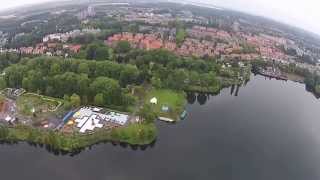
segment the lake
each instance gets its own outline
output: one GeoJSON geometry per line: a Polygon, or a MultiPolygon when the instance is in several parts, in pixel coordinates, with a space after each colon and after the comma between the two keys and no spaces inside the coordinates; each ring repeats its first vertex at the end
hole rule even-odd
{"type": "Polygon", "coordinates": [[[210,179],[225,180],[320,180],[320,100],[316,99],[312,94],[306,91],[303,84],[267,79],[261,76],[252,76],[251,80],[245,86],[223,89],[218,96],[196,95],[189,95],[188,115],[186,119],[176,124],[170,124],[158,122],[159,132],[157,142],[147,147],[137,147],[114,145],[110,143],[96,145],[72,156],[68,155],[56,155],[43,148],[30,146],[26,143],[22,143],[11,145],[4,144],[0,146],[0,165],[1,179],[16,180],[24,179],[67,180],[143,180],[169,180],[173,179],[180,180],[210,179]]]}

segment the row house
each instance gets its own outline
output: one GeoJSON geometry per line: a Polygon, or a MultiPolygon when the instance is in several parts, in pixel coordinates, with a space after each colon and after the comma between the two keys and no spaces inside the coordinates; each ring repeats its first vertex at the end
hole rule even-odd
{"type": "Polygon", "coordinates": [[[251,45],[259,47],[260,46],[265,46],[270,47],[274,46],[274,42],[271,41],[271,40],[258,36],[250,36],[246,35],[245,38],[246,42],[251,45]]]}
{"type": "Polygon", "coordinates": [[[248,61],[255,60],[261,56],[258,54],[230,54],[228,55],[222,55],[221,57],[222,59],[235,60],[242,60],[240,61],[246,60],[248,61]]]}
{"type": "MultiPolygon", "coordinates": [[[[140,48],[150,50],[155,49],[164,48],[177,54],[183,56],[189,56],[191,55],[201,57],[207,56],[214,57],[221,55],[230,55],[231,58],[240,56],[239,57],[243,59],[248,58],[249,60],[257,58],[258,54],[233,54],[242,48],[236,43],[229,44],[221,43],[216,43],[211,41],[195,39],[191,38],[186,38],[184,42],[182,43],[180,47],[177,47],[176,43],[172,41],[165,41],[160,38],[155,34],[139,34],[125,33],[120,34],[116,34],[108,38],[105,43],[111,46],[116,42],[124,40],[128,41],[132,46],[136,48],[140,48]]],[[[198,29],[203,29],[199,25],[198,29]]],[[[269,51],[266,48],[265,51],[269,51]]],[[[210,30],[213,31],[213,29],[210,30]]]]}
{"type": "Polygon", "coordinates": [[[268,59],[280,61],[285,60],[286,62],[289,58],[289,56],[285,54],[278,49],[276,48],[264,47],[260,47],[260,52],[261,56],[265,59],[268,59]]]}
{"type": "Polygon", "coordinates": [[[86,34],[97,34],[101,32],[101,30],[99,29],[94,29],[90,28],[92,29],[83,29],[81,30],[77,29],[64,33],[60,33],[50,34],[43,37],[42,41],[45,43],[54,41],[55,42],[66,42],[70,39],[68,38],[74,38],[78,36],[80,36],[86,34]]]}
{"type": "Polygon", "coordinates": [[[20,50],[21,53],[24,54],[32,54],[33,52],[33,47],[21,47],[20,50]]]}
{"type": "Polygon", "coordinates": [[[204,38],[208,36],[214,38],[216,38],[226,40],[231,40],[232,37],[228,32],[214,28],[199,26],[194,26],[193,28],[189,29],[187,29],[187,32],[189,36],[197,38],[204,38]]]}
{"type": "Polygon", "coordinates": [[[279,45],[285,45],[287,44],[287,40],[285,38],[273,36],[265,34],[261,34],[260,36],[265,39],[267,39],[271,41],[276,45],[278,46],[279,45]]]}
{"type": "Polygon", "coordinates": [[[157,49],[161,48],[165,46],[171,49],[175,48],[170,42],[166,43],[160,38],[159,38],[154,34],[137,34],[135,35],[131,33],[123,33],[121,34],[116,34],[113,36],[108,38],[105,43],[110,46],[112,46],[114,42],[123,41],[128,41],[133,47],[145,49],[149,50],[153,49],[157,49]]]}
{"type": "Polygon", "coordinates": [[[6,49],[0,48],[0,52],[1,54],[6,53],[17,53],[20,51],[17,49],[12,49],[14,48],[6,49]]]}
{"type": "Polygon", "coordinates": [[[42,43],[38,43],[34,48],[32,47],[22,47],[18,50],[23,54],[30,54],[39,55],[43,55],[45,54],[49,56],[56,55],[60,56],[61,54],[62,56],[65,51],[68,51],[72,53],[79,53],[80,49],[81,49],[81,45],[68,45],[58,46],[58,44],[56,43],[48,43],[46,44],[42,43]]]}
{"type": "Polygon", "coordinates": [[[70,51],[72,53],[79,53],[81,49],[82,46],[80,45],[63,45],[63,49],[66,50],[70,51]]]}
{"type": "Polygon", "coordinates": [[[164,44],[164,48],[170,51],[175,51],[177,47],[176,43],[168,41],[169,42],[165,42],[164,44]]]}
{"type": "Polygon", "coordinates": [[[187,38],[184,43],[183,43],[179,49],[177,49],[177,54],[185,56],[190,55],[201,57],[208,55],[209,56],[214,56],[218,53],[215,51],[214,44],[215,43],[210,43],[207,41],[202,41],[195,39],[187,38]]]}

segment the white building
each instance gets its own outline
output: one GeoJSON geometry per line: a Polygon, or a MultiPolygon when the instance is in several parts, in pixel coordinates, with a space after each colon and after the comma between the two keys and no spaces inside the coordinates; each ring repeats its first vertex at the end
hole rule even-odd
{"type": "Polygon", "coordinates": [[[102,128],[103,126],[103,121],[118,124],[122,126],[126,124],[129,118],[129,116],[124,114],[114,112],[110,112],[106,114],[99,113],[100,109],[102,108],[90,107],[83,107],[73,115],[73,118],[75,118],[75,122],[77,123],[77,127],[80,128],[79,133],[84,133],[88,131],[92,131],[96,128],[102,128]]]}

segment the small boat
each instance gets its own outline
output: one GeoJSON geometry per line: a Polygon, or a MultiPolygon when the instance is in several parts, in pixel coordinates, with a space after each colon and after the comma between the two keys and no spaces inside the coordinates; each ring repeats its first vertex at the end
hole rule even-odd
{"type": "Polygon", "coordinates": [[[181,113],[180,118],[181,120],[185,119],[187,115],[187,111],[185,110],[181,113]]]}

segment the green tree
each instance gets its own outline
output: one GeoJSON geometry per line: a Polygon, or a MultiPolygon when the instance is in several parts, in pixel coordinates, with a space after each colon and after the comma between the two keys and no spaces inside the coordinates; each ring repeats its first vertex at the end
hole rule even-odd
{"type": "Polygon", "coordinates": [[[45,90],[45,94],[49,96],[54,96],[55,92],[55,90],[52,86],[48,85],[45,90]]]}
{"type": "Polygon", "coordinates": [[[116,80],[105,77],[99,77],[95,79],[95,80],[90,86],[91,92],[93,95],[94,96],[97,94],[102,93],[103,95],[104,101],[106,105],[121,105],[121,100],[122,92],[118,82],[116,80]]]}
{"type": "Polygon", "coordinates": [[[154,87],[158,88],[162,88],[162,83],[160,78],[156,77],[152,77],[151,82],[151,83],[153,86],[154,87]]]}
{"type": "Polygon", "coordinates": [[[7,87],[7,85],[5,79],[2,77],[0,77],[0,90],[1,90],[7,87]]]}
{"type": "Polygon", "coordinates": [[[30,129],[29,131],[28,138],[27,136],[28,141],[33,142],[35,142],[38,137],[40,136],[40,132],[36,129],[30,129]]]}
{"type": "Polygon", "coordinates": [[[60,73],[61,72],[61,68],[59,64],[57,63],[53,63],[55,64],[51,65],[50,70],[50,75],[56,75],[60,73]]]}
{"type": "Polygon", "coordinates": [[[63,105],[63,109],[66,110],[70,110],[72,107],[71,103],[69,101],[65,101],[63,105]]]}
{"type": "Polygon", "coordinates": [[[7,127],[1,126],[0,127],[0,139],[4,140],[5,139],[8,137],[9,133],[9,131],[7,127]]]}
{"type": "Polygon", "coordinates": [[[94,104],[98,106],[103,106],[104,104],[104,95],[102,93],[98,93],[94,98],[94,104]]]}
{"type": "Polygon", "coordinates": [[[43,77],[41,73],[41,72],[33,70],[29,70],[31,71],[28,71],[29,89],[29,91],[31,91],[35,92],[39,90],[43,90],[45,86],[44,84],[43,77]]]}
{"type": "Polygon", "coordinates": [[[90,80],[87,74],[82,74],[78,76],[77,83],[78,90],[76,91],[78,92],[80,96],[88,95],[89,88],[88,90],[88,88],[90,84],[90,80]]]}
{"type": "Polygon", "coordinates": [[[107,47],[103,44],[96,43],[92,43],[87,46],[86,53],[86,59],[91,60],[105,60],[109,59],[109,53],[110,51],[108,47],[107,47]]]}
{"type": "Polygon", "coordinates": [[[96,52],[96,56],[95,59],[98,60],[105,60],[109,59],[109,48],[107,47],[102,47],[104,46],[97,48],[96,52]]]}
{"type": "Polygon", "coordinates": [[[149,104],[146,104],[139,110],[138,115],[145,120],[143,121],[148,124],[148,123],[152,123],[156,120],[158,116],[157,113],[154,112],[152,108],[149,104]]]}
{"type": "Polygon", "coordinates": [[[89,67],[87,63],[83,62],[84,63],[80,63],[78,67],[78,73],[89,74],[89,67]]]}
{"type": "Polygon", "coordinates": [[[168,86],[173,89],[179,90],[183,90],[186,86],[187,75],[185,70],[181,69],[177,69],[179,70],[175,70],[172,74],[172,75],[169,76],[167,80],[168,86]]]}
{"type": "Polygon", "coordinates": [[[198,85],[199,80],[200,80],[199,74],[195,71],[191,71],[190,73],[189,71],[189,83],[190,85],[194,85],[194,86],[198,85]]]}
{"type": "Polygon", "coordinates": [[[81,104],[81,99],[79,95],[75,94],[73,94],[70,98],[70,102],[73,108],[74,107],[79,107],[81,104]]]}
{"type": "Polygon", "coordinates": [[[318,94],[320,94],[320,85],[316,85],[315,88],[315,92],[318,94]]]}
{"type": "Polygon", "coordinates": [[[135,83],[139,74],[138,73],[138,69],[134,66],[130,65],[126,65],[128,66],[125,66],[123,70],[122,70],[120,74],[120,78],[119,80],[122,87],[124,87],[129,84],[135,83]]]}
{"type": "Polygon", "coordinates": [[[54,148],[57,148],[58,144],[58,140],[56,135],[55,132],[51,131],[50,131],[47,136],[46,139],[46,144],[47,144],[54,148]]]}
{"type": "Polygon", "coordinates": [[[131,50],[131,46],[129,42],[127,41],[119,41],[116,46],[115,51],[118,53],[127,53],[131,50]]]}
{"type": "Polygon", "coordinates": [[[24,76],[25,71],[25,67],[19,64],[20,65],[13,65],[5,69],[5,79],[7,83],[8,87],[15,87],[17,88],[21,87],[23,78],[24,76]]]}
{"type": "Polygon", "coordinates": [[[70,96],[69,96],[66,94],[65,93],[63,97],[64,101],[70,101],[70,96]]]}
{"type": "Polygon", "coordinates": [[[92,44],[88,45],[88,46],[86,50],[86,59],[91,60],[92,60],[96,58],[96,51],[98,48],[99,47],[98,44],[92,44]]]}

